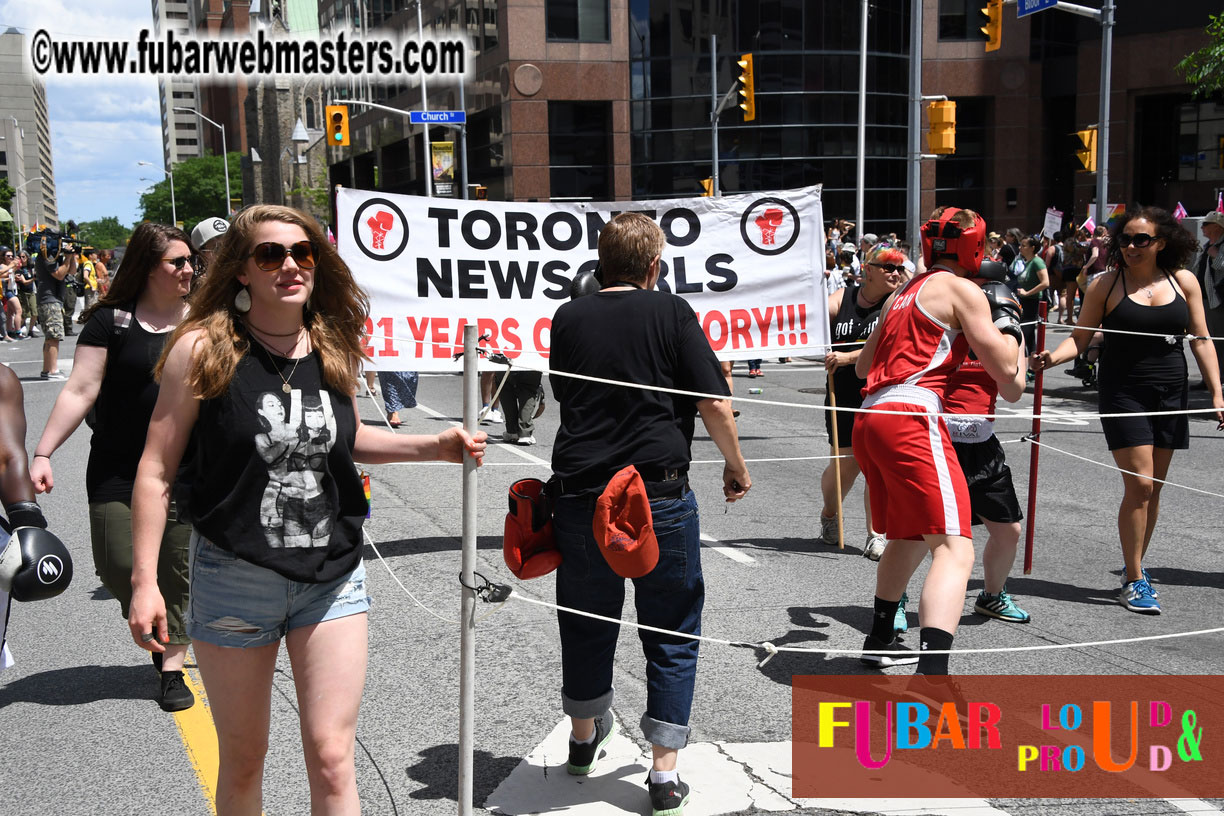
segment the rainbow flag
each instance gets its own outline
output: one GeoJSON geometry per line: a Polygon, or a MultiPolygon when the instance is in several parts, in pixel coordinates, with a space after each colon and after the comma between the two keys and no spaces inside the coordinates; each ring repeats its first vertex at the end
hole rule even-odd
{"type": "Polygon", "coordinates": [[[1188,213],[1181,202],[1179,201],[1172,214],[1178,221],[1180,221],[1187,217],[1188,213]]]}
{"type": "Polygon", "coordinates": [[[363,471],[362,476],[363,490],[367,503],[367,519],[371,518],[372,511],[371,492],[371,484],[369,475],[363,471]]]}

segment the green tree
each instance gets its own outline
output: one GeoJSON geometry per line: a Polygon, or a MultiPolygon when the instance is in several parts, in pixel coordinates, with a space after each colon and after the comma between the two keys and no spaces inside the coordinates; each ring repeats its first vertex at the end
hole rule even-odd
{"type": "MultiPolygon", "coordinates": [[[[223,173],[223,163],[220,156],[211,155],[188,159],[173,167],[175,202],[178,219],[189,230],[202,219],[228,215],[228,207],[224,207],[226,186],[223,173]]],[[[142,219],[165,224],[172,224],[172,212],[169,180],[164,178],[141,196],[142,219]]],[[[231,151],[228,163],[232,198],[242,200],[241,155],[231,151]]]]}
{"type": "MultiPolygon", "coordinates": [[[[12,207],[15,191],[7,177],[0,178],[0,207],[12,213],[12,207]]],[[[18,217],[13,212],[14,218],[18,217]]]]}
{"type": "Polygon", "coordinates": [[[1224,91],[1224,14],[1210,15],[1206,31],[1209,40],[1208,44],[1186,56],[1176,67],[1178,71],[1194,88],[1194,95],[1198,97],[1210,96],[1224,91]]]}
{"type": "Polygon", "coordinates": [[[81,222],[77,229],[82,241],[99,249],[111,249],[125,245],[132,232],[132,228],[123,226],[117,217],[109,216],[97,220],[81,222]]]}

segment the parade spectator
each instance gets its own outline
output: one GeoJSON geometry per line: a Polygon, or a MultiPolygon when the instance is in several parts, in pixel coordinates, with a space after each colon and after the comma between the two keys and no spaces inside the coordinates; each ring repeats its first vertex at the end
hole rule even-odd
{"type": "Polygon", "coordinates": [[[1051,236],[1042,235],[1041,258],[1045,262],[1049,279],[1049,287],[1045,293],[1045,298],[1049,306],[1048,314],[1052,322],[1058,323],[1062,314],[1063,304],[1061,297],[1063,286],[1062,271],[1063,261],[1063,244],[1064,236],[1061,231],[1057,231],[1051,236]]]}
{"type": "Polygon", "coordinates": [[[59,345],[64,336],[64,304],[65,280],[77,270],[78,256],[72,252],[62,253],[50,258],[47,238],[45,234],[40,240],[38,253],[35,257],[36,285],[39,324],[44,338],[42,354],[44,365],[39,377],[44,380],[61,380],[65,378],[58,368],[58,357],[59,345]]]}
{"type": "Polygon", "coordinates": [[[1109,230],[1104,225],[1096,226],[1094,234],[1090,241],[1086,261],[1081,271],[1085,274],[1086,285],[1091,283],[1095,278],[1106,270],[1110,253],[1109,240],[1109,230]]]}
{"type": "Polygon", "coordinates": [[[280,641],[285,640],[293,671],[312,813],[357,813],[360,807],[354,760],[356,726],[367,662],[367,613],[362,527],[368,508],[356,463],[428,460],[460,461],[465,451],[479,460],[485,450],[484,436],[452,427],[435,436],[402,435],[362,424],[354,397],[368,303],[349,270],[311,216],[288,208],[255,204],[236,215],[186,319],[170,339],[158,367],[161,388],[137,476],[133,499],[134,558],[129,626],[134,642],[151,651],[162,651],[167,634],[166,609],[158,579],[158,554],[174,475],[194,433],[193,475],[185,491],[192,526],[191,597],[188,626],[218,736],[219,758],[216,799],[218,813],[261,813],[264,762],[269,738],[272,687],[280,641]]]}
{"type": "MultiPolygon", "coordinates": [[[[88,262],[85,278],[85,310],[88,311],[99,300],[101,288],[98,271],[101,264],[98,249],[91,247],[87,247],[85,253],[88,262]]],[[[85,323],[84,311],[80,322],[85,323]]]]}
{"type": "MultiPolygon", "coordinates": [[[[862,284],[853,284],[830,294],[828,306],[833,347],[824,359],[838,408],[857,409],[862,405],[862,390],[867,382],[855,374],[854,365],[865,341],[875,326],[885,299],[904,283],[903,255],[900,250],[880,246],[867,255],[862,284]]],[[[860,471],[853,454],[852,439],[856,413],[849,411],[825,411],[826,432],[832,445],[834,421],[838,432],[837,448],[832,452],[841,458],[829,464],[820,478],[823,506],[820,517],[820,543],[837,547],[839,523],[837,509],[841,504],[837,492],[837,467],[841,470],[841,500],[845,499],[860,471]]],[[[879,560],[887,543],[886,539],[872,527],[869,490],[864,490],[867,535],[863,555],[872,560],[879,560]]],[[[826,392],[825,406],[832,404],[826,392]]]]}
{"type": "Polygon", "coordinates": [[[997,260],[1006,267],[1013,281],[1014,279],[1013,271],[1015,263],[1020,256],[1020,243],[1024,233],[1019,228],[1010,228],[1003,234],[1003,242],[999,249],[997,260]]]}
{"type": "Polygon", "coordinates": [[[62,309],[63,313],[63,330],[64,336],[74,336],[76,332],[73,326],[78,298],[84,291],[83,275],[84,271],[84,255],[79,253],[79,247],[74,247],[72,251],[76,258],[75,268],[64,278],[62,309]]]}
{"type": "Polygon", "coordinates": [[[873,248],[879,243],[878,235],[874,233],[865,233],[859,241],[857,256],[864,261],[873,248]]]}
{"type": "Polygon", "coordinates": [[[205,274],[212,262],[217,247],[222,237],[229,228],[229,222],[220,217],[205,218],[197,224],[191,233],[192,241],[199,254],[199,267],[196,271],[197,278],[205,274]]]}
{"type": "MultiPolygon", "coordinates": [[[[638,622],[683,633],[698,634],[705,595],[696,498],[687,481],[695,414],[700,413],[706,429],[726,460],[721,482],[726,501],[737,501],[752,487],[727,399],[699,399],[634,388],[632,383],[729,396],[717,361],[691,307],[677,295],[655,291],[665,239],[658,225],[641,213],[622,213],[600,230],[598,250],[605,288],[597,294],[561,304],[554,316],[550,364],[555,371],[609,378],[627,385],[609,385],[552,374],[550,380],[561,411],[552,462],[558,490],[554,522],[557,543],[563,557],[555,579],[558,605],[619,619],[626,581],[606,562],[592,529],[597,502],[614,475],[633,464],[644,483],[658,549],[657,566],[634,580],[638,622]]],[[[646,711],[640,723],[646,740],[652,744],[652,769],[646,781],[653,812],[681,813],[690,791],[676,771],[678,752],[687,745],[699,642],[642,630],[640,635],[646,659],[646,711]]],[[[558,616],[561,643],[562,707],[572,721],[567,770],[574,775],[589,775],[615,729],[612,680],[618,625],[560,612],[558,616]]]]}
{"type": "MultiPolygon", "coordinates": [[[[1199,251],[1195,274],[1202,290],[1208,334],[1217,338],[1224,338],[1224,212],[1210,212],[1202,220],[1201,229],[1205,242],[1199,251]]],[[[1224,339],[1217,339],[1213,341],[1216,351],[1217,360],[1224,360],[1224,339]]],[[[1201,385],[1206,388],[1206,379],[1201,385]]]]}
{"type": "MultiPolygon", "coordinates": [[[[1062,265],[1060,271],[1063,290],[1061,300],[1064,305],[1064,314],[1061,321],[1068,325],[1073,325],[1075,321],[1076,309],[1076,301],[1079,293],[1078,276],[1086,259],[1085,250],[1087,243],[1079,240],[1076,233],[1071,233],[1066,236],[1063,242],[1062,265]]],[[[1086,233],[1082,229],[1077,232],[1086,238],[1086,233]]]]}
{"type": "Polygon", "coordinates": [[[1224,403],[1214,345],[1202,338],[1206,330],[1202,293],[1195,275],[1184,268],[1193,255],[1195,240],[1165,209],[1149,207],[1127,212],[1117,222],[1109,245],[1108,269],[1088,287],[1076,331],[1052,351],[1046,351],[1034,358],[1035,365],[1046,368],[1068,361],[1085,350],[1095,327],[1142,334],[1106,333],[1098,370],[1099,408],[1101,414],[1132,413],[1136,416],[1103,417],[1101,421],[1109,449],[1122,475],[1124,491],[1118,515],[1118,527],[1125,568],[1119,602],[1129,610],[1143,614],[1161,614],[1158,595],[1143,564],[1158,518],[1161,489],[1174,451],[1189,447],[1189,423],[1186,414],[1152,415],[1157,412],[1186,410],[1188,403],[1187,363],[1180,337],[1188,333],[1197,337],[1189,342],[1222,428],[1224,428],[1224,403]]]}
{"type": "Polygon", "coordinates": [[[1039,306],[1050,283],[1046,264],[1038,254],[1038,241],[1030,236],[1026,236],[1020,242],[1020,256],[1024,262],[1024,270],[1017,280],[1016,292],[1022,307],[1022,318],[1025,346],[1030,352],[1036,350],[1036,322],[1039,316],[1039,306]]]}
{"type": "Polygon", "coordinates": [[[542,380],[542,373],[538,371],[520,370],[509,370],[506,375],[506,384],[504,389],[502,402],[505,428],[502,439],[506,442],[512,442],[522,446],[530,446],[536,444],[534,433],[534,421],[543,399],[542,380]]]}
{"type": "MultiPolygon", "coordinates": [[[[51,458],[86,419],[93,433],[85,477],[94,568],[103,586],[118,600],[123,618],[128,618],[132,593],[132,494],[137,468],[159,390],[152,371],[169,335],[184,317],[192,272],[188,236],[177,228],[144,222],[134,230],[118,284],[85,315],[86,321],[76,348],[72,371],[48,418],[29,470],[38,493],[50,493],[55,484],[51,458]]],[[[190,643],[185,621],[188,596],[188,543],[191,527],[179,519],[175,505],[170,506],[160,541],[159,580],[166,597],[169,614],[164,654],[158,652],[153,662],[160,674],[158,701],[164,711],[179,711],[193,706],[194,697],[183,679],[183,663],[190,643]]]]}
{"type": "Polygon", "coordinates": [[[995,232],[990,232],[988,238],[986,252],[986,259],[996,261],[1002,262],[1000,255],[1003,244],[1003,240],[999,233],[995,232]]]}
{"type": "Polygon", "coordinates": [[[377,377],[390,427],[397,428],[403,423],[399,414],[401,410],[417,407],[417,391],[419,380],[419,372],[378,371],[377,377]]]}
{"type": "Polygon", "coordinates": [[[0,283],[3,289],[3,302],[0,308],[3,319],[0,323],[0,341],[17,341],[20,337],[20,329],[22,321],[22,308],[17,283],[17,271],[20,267],[20,262],[11,249],[5,246],[0,248],[0,283]]]}
{"type": "Polygon", "coordinates": [[[37,317],[38,313],[35,286],[35,275],[34,266],[27,251],[22,250],[19,255],[20,268],[15,272],[19,295],[21,299],[23,324],[20,330],[22,337],[33,337],[37,327],[37,317]]]}

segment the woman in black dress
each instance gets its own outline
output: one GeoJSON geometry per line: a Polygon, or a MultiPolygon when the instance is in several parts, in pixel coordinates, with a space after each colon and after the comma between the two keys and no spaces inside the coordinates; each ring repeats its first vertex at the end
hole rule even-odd
{"type": "MultiPolygon", "coordinates": [[[[1174,450],[1189,448],[1189,425],[1187,414],[1152,416],[1153,412],[1184,410],[1188,404],[1188,373],[1181,337],[1187,334],[1200,337],[1207,334],[1201,291],[1195,276],[1185,268],[1195,248],[1195,239],[1163,209],[1149,207],[1127,213],[1117,223],[1110,243],[1108,269],[1089,285],[1075,332],[1055,349],[1034,356],[1034,364],[1047,369],[1084,352],[1095,328],[1107,329],[1099,365],[1099,407],[1101,414],[1131,412],[1136,416],[1101,419],[1106,439],[1118,467],[1131,473],[1123,474],[1124,493],[1117,520],[1126,570],[1118,602],[1130,610],[1145,614],[1160,614],[1161,606],[1142,562],[1157,522],[1161,483],[1166,477],[1174,450]],[[1147,334],[1110,333],[1110,329],[1147,334]]],[[[1220,427],[1224,429],[1224,406],[1215,349],[1209,340],[1193,339],[1190,346],[1208,388],[1220,427]]]]}

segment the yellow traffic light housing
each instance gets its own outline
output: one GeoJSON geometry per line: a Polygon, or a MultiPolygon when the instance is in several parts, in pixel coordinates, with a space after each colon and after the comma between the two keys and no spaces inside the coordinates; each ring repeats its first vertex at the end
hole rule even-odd
{"type": "Polygon", "coordinates": [[[328,133],[328,144],[332,146],[350,146],[349,127],[349,116],[347,106],[343,105],[327,105],[325,111],[328,133]]]}
{"type": "Polygon", "coordinates": [[[930,153],[938,155],[950,155],[955,153],[956,121],[956,101],[933,101],[928,104],[928,114],[930,125],[928,133],[928,148],[930,153]]]}
{"type": "Polygon", "coordinates": [[[756,119],[755,104],[755,94],[753,56],[750,52],[742,55],[737,63],[741,70],[738,80],[740,84],[739,92],[743,99],[739,106],[744,110],[743,120],[747,122],[756,119]]]}
{"type": "Polygon", "coordinates": [[[713,177],[701,179],[701,185],[704,191],[701,195],[703,197],[712,197],[714,193],[714,186],[713,177]]]}
{"type": "Polygon", "coordinates": [[[987,42],[985,48],[986,52],[998,50],[1001,46],[1002,8],[1004,0],[987,0],[988,5],[980,10],[987,18],[986,25],[980,28],[981,32],[987,36],[987,42]]]}
{"type": "Polygon", "coordinates": [[[1095,126],[1081,131],[1077,131],[1075,135],[1078,137],[1083,147],[1077,150],[1076,155],[1086,172],[1097,172],[1097,142],[1098,130],[1095,126]]]}
{"type": "Polygon", "coordinates": [[[484,185],[476,185],[474,200],[488,200],[488,188],[484,185]]]}

